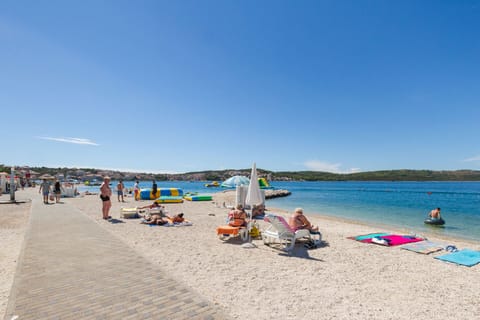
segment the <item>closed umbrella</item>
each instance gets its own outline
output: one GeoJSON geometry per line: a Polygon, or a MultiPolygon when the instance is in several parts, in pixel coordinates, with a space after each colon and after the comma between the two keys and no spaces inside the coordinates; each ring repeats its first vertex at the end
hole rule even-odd
{"type": "MultiPolygon", "coordinates": [[[[263,197],[259,185],[257,176],[256,165],[257,164],[253,163],[250,179],[245,202],[251,209],[255,205],[263,203],[263,197]]],[[[249,235],[249,242],[241,246],[247,248],[251,248],[256,246],[251,243],[251,238],[249,235]]],[[[250,232],[252,225],[252,219],[248,225],[248,231],[250,232]]],[[[252,216],[250,213],[250,219],[252,216]]]]}
{"type": "Polygon", "coordinates": [[[257,164],[253,163],[250,179],[247,192],[245,203],[250,206],[251,209],[254,205],[262,204],[263,202],[263,196],[259,186],[258,180],[257,176],[256,165],[257,164]]]}

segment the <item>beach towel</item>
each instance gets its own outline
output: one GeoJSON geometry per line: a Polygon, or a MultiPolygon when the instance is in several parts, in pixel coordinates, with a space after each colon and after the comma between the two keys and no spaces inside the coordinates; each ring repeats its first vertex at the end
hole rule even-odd
{"type": "Polygon", "coordinates": [[[153,224],[149,224],[150,227],[162,226],[165,227],[177,227],[188,226],[192,226],[193,224],[193,223],[186,221],[179,223],[166,223],[162,225],[153,224]]]}
{"type": "Polygon", "coordinates": [[[362,240],[360,240],[360,242],[369,243],[374,243],[389,246],[393,246],[410,243],[422,241],[425,239],[417,237],[406,235],[400,235],[390,234],[392,235],[376,236],[378,237],[369,238],[362,240]]]}
{"type": "Polygon", "coordinates": [[[226,235],[233,235],[235,236],[239,234],[241,227],[234,227],[227,225],[223,226],[221,226],[217,227],[217,235],[223,234],[226,235]]]}
{"type": "Polygon", "coordinates": [[[425,240],[426,241],[422,241],[414,243],[407,244],[402,246],[401,249],[403,249],[411,251],[422,254],[428,254],[439,251],[443,249],[443,247],[441,244],[425,240]]]}
{"type": "Polygon", "coordinates": [[[170,227],[177,227],[188,226],[192,226],[193,224],[191,222],[187,221],[182,221],[184,222],[180,222],[168,223],[161,226],[170,227]]]}
{"type": "Polygon", "coordinates": [[[470,267],[480,263],[480,251],[477,251],[469,249],[464,249],[462,250],[435,257],[433,258],[453,263],[470,267]]]}
{"type": "Polygon", "coordinates": [[[387,233],[384,232],[380,233],[372,233],[363,235],[348,237],[346,238],[358,241],[361,241],[366,239],[370,239],[374,237],[389,235],[391,233],[387,233]]]}

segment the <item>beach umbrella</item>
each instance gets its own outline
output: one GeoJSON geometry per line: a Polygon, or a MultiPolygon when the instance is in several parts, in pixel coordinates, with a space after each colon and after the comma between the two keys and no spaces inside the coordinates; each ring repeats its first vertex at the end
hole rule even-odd
{"type": "Polygon", "coordinates": [[[257,164],[253,163],[250,179],[247,192],[245,203],[250,206],[251,209],[254,205],[262,204],[263,202],[263,196],[259,186],[257,175],[256,165],[257,164]]]}
{"type": "Polygon", "coordinates": [[[221,187],[230,188],[234,188],[240,185],[245,185],[245,186],[249,185],[250,181],[247,177],[243,176],[234,176],[224,181],[221,185],[221,187]]]}

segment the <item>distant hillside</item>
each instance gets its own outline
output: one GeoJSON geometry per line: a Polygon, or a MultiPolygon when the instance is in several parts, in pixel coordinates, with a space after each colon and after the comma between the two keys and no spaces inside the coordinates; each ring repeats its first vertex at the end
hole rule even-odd
{"type": "Polygon", "coordinates": [[[444,171],[420,170],[389,170],[385,171],[379,171],[363,172],[347,174],[337,174],[325,172],[306,171],[294,172],[274,172],[274,180],[294,180],[317,181],[480,181],[480,171],[470,170],[444,171]]]}
{"type": "MultiPolygon", "coordinates": [[[[264,177],[269,181],[480,181],[480,170],[474,170],[439,171],[425,170],[393,170],[375,171],[344,174],[338,174],[326,172],[308,171],[283,171],[277,172],[261,169],[257,169],[258,177],[264,177]]],[[[28,169],[41,175],[47,173],[53,175],[60,174],[67,177],[75,178],[81,180],[87,180],[88,177],[95,176],[101,177],[107,175],[111,176],[115,180],[121,179],[128,180],[145,180],[172,181],[176,180],[183,181],[223,181],[235,175],[239,175],[250,176],[251,168],[241,169],[213,170],[194,172],[190,172],[179,174],[159,174],[145,173],[125,172],[87,168],[61,168],[31,167],[28,169]]],[[[10,172],[10,167],[6,166],[0,164],[0,172],[10,172]]]]}

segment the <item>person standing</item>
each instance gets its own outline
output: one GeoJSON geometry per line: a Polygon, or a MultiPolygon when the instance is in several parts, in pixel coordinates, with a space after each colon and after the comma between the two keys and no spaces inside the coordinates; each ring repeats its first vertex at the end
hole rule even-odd
{"type": "Polygon", "coordinates": [[[152,185],[152,199],[156,199],[157,198],[157,194],[158,188],[155,180],[153,180],[152,185]]]}
{"type": "Polygon", "coordinates": [[[125,202],[124,199],[124,195],[123,191],[124,189],[124,185],[122,181],[123,180],[119,180],[119,182],[117,184],[117,196],[118,202],[125,202]]]}
{"type": "Polygon", "coordinates": [[[61,185],[59,181],[57,180],[56,179],[54,186],[54,192],[56,204],[60,202],[61,192],[61,185]]]}
{"type": "Polygon", "coordinates": [[[50,189],[50,183],[45,179],[42,180],[44,181],[40,184],[39,193],[42,192],[43,196],[43,198],[44,204],[48,204],[48,200],[50,189]]]}
{"type": "Polygon", "coordinates": [[[102,201],[102,211],[103,219],[107,220],[111,218],[111,216],[109,216],[109,211],[111,207],[111,200],[110,198],[112,194],[112,191],[109,184],[110,184],[110,177],[106,176],[105,178],[104,176],[104,180],[100,187],[100,197],[102,201]]]}
{"type": "Polygon", "coordinates": [[[138,201],[140,197],[140,192],[139,181],[137,180],[134,185],[134,197],[135,201],[138,201]]]}

